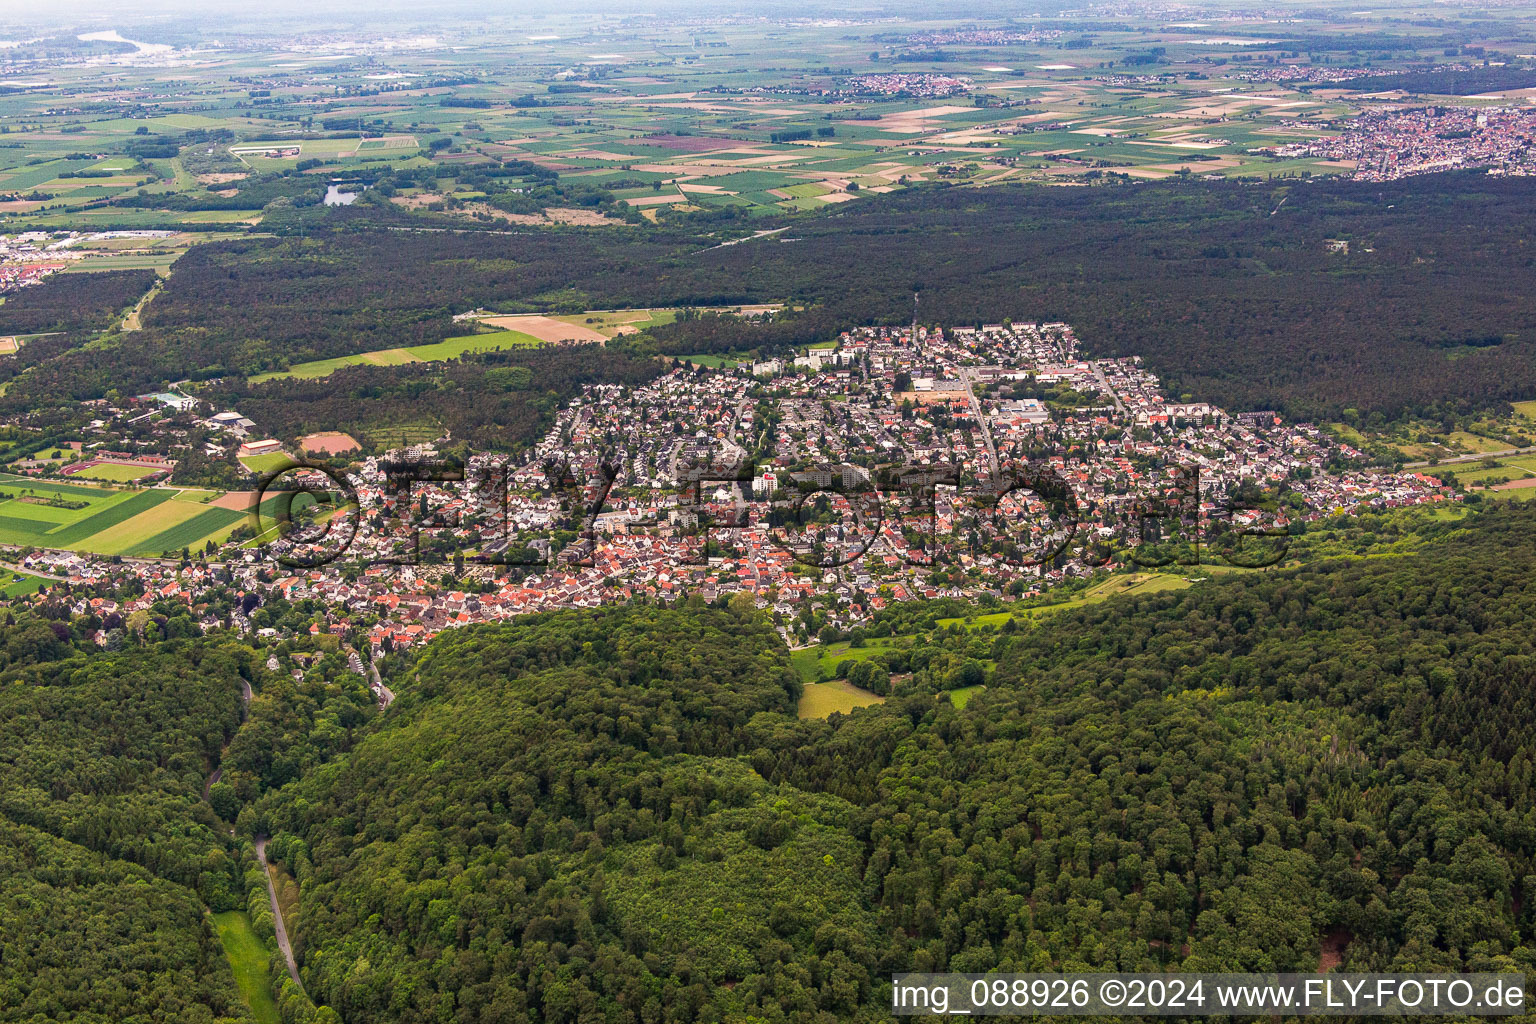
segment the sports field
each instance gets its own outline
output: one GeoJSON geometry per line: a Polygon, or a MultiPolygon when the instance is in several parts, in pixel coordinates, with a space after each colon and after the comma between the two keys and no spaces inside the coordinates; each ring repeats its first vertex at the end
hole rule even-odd
{"type": "Polygon", "coordinates": [[[744,362],[750,361],[750,356],[745,354],[722,354],[696,353],[676,357],[681,360],[694,365],[715,368],[730,368],[744,362]]]}
{"type": "Polygon", "coordinates": [[[101,463],[70,474],[71,478],[97,480],[116,483],[129,483],[162,471],[163,467],[114,463],[101,463]]]}
{"type": "Polygon", "coordinates": [[[312,434],[300,439],[299,446],[306,454],[331,455],[355,451],[360,447],[357,441],[349,435],[342,432],[331,431],[312,434]]]}
{"type": "Polygon", "coordinates": [[[249,456],[239,456],[238,461],[249,470],[254,473],[261,474],[290,465],[294,462],[292,457],[282,452],[272,452],[264,454],[249,456]]]}

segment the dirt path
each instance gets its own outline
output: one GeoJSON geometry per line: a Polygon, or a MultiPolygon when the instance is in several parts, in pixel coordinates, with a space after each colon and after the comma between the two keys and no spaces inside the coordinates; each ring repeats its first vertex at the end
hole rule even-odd
{"type": "Polygon", "coordinates": [[[269,865],[265,855],[268,837],[260,836],[255,839],[255,851],[265,879],[274,920],[274,928],[278,944],[287,964],[290,976],[302,992],[304,988],[298,973],[296,962],[276,894],[269,865]]]}
{"type": "Polygon", "coordinates": [[[161,276],[126,315],[121,324],[121,331],[126,332],[138,331],[142,329],[141,315],[146,306],[160,293],[165,277],[161,276]]]}

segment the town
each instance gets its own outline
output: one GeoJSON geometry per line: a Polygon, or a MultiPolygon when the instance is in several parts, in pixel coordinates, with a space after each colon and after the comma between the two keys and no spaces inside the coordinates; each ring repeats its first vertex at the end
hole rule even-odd
{"type": "Polygon", "coordinates": [[[1387,181],[1413,175],[1485,167],[1490,174],[1524,176],[1536,173],[1536,152],[1531,145],[1536,135],[1536,114],[1524,107],[1472,107],[1438,106],[1409,109],[1397,107],[1368,109],[1346,124],[1344,134],[1281,147],[1276,151],[1279,156],[1354,162],[1356,180],[1387,181]]]}
{"type": "MultiPolygon", "coordinates": [[[[445,629],[545,610],[634,601],[718,600],[743,592],[770,612],[789,644],[805,644],[822,623],[848,629],[893,602],[941,597],[1015,599],[1120,568],[1226,559],[1235,564],[1272,564],[1210,540],[1283,536],[1294,524],[1345,513],[1455,499],[1432,474],[1373,469],[1361,453],[1317,428],[1264,412],[1231,415],[1210,403],[1171,400],[1138,358],[1087,359],[1069,324],[1020,321],[988,325],[859,329],[797,355],[712,368],[681,366],[640,388],[593,385],[562,409],[542,441],[518,459],[484,453],[453,467],[439,453],[447,437],[360,460],[343,471],[286,458],[276,441],[253,441],[254,423],[229,409],[202,421],[204,443],[270,459],[266,491],[245,495],[254,522],[177,559],[137,559],[33,548],[16,550],[12,567],[47,579],[46,590],[23,600],[68,600],[84,611],[125,615],[171,600],[201,610],[203,628],[257,629],[249,613],[271,599],[311,610],[299,622],[308,632],[344,635],[374,658],[425,642],[445,629]],[[346,492],[305,506],[296,494],[346,492]]],[[[166,463],[153,453],[85,450],[68,452],[69,467],[118,464],[145,474],[162,472],[166,463]]],[[[145,397],[168,420],[188,416],[193,400],[170,394],[145,397]]]]}

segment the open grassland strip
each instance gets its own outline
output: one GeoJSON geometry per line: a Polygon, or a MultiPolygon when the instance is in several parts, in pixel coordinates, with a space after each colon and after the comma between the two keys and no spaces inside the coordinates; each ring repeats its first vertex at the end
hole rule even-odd
{"type": "Polygon", "coordinates": [[[268,974],[269,953],[256,934],[246,913],[237,910],[213,915],[215,927],[242,996],[256,1024],[280,1024],[281,1019],[268,974]]]}

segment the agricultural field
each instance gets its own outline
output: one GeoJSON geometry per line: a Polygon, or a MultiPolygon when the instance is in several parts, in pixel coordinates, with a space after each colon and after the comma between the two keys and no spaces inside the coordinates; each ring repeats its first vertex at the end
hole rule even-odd
{"type": "MultiPolygon", "coordinates": [[[[590,311],[582,314],[555,316],[550,319],[574,326],[588,328],[608,338],[674,322],[677,315],[677,310],[668,308],[590,311]]],[[[740,306],[727,311],[740,311],[740,306]]]]}
{"type": "Polygon", "coordinates": [[[354,365],[401,365],[409,363],[455,359],[467,352],[537,347],[546,343],[538,338],[515,330],[503,330],[477,334],[452,337],[433,344],[377,351],[298,364],[289,370],[264,373],[249,378],[253,384],[284,378],[315,379],[325,377],[344,367],[354,365]]]}
{"type": "Polygon", "coordinates": [[[419,361],[438,361],[458,358],[467,352],[480,351],[494,351],[518,348],[540,347],[547,342],[517,330],[503,330],[489,333],[452,337],[431,345],[416,346],[403,350],[419,361]]]}
{"type": "MultiPolygon", "coordinates": [[[[433,344],[380,350],[301,363],[284,370],[256,374],[249,379],[252,385],[280,379],[316,379],[328,376],[343,367],[354,365],[378,365],[385,366],[456,359],[468,352],[529,348],[561,343],[600,344],[618,336],[673,322],[678,314],[676,309],[594,310],[578,314],[552,315],[536,314],[480,315],[476,322],[489,329],[482,332],[455,336],[433,344]]],[[[720,307],[721,311],[739,312],[743,307],[720,307]]]]}
{"type": "Polygon", "coordinates": [[[856,709],[883,703],[885,699],[854,686],[845,680],[834,680],[805,685],[798,707],[798,717],[802,719],[825,718],[836,712],[847,714],[856,709]]]}
{"type": "Polygon", "coordinates": [[[1536,453],[1506,457],[1490,458],[1475,462],[1459,463],[1434,472],[1453,475],[1456,482],[1485,497],[1520,499],[1536,496],[1532,489],[1536,487],[1536,453]]]}
{"type": "Polygon", "coordinates": [[[45,547],[114,553],[103,549],[117,546],[116,539],[122,524],[153,511],[170,500],[173,492],[166,490],[127,490],[50,482],[0,473],[0,490],[11,497],[0,502],[0,544],[45,547]]]}
{"type": "Polygon", "coordinates": [[[13,496],[0,502],[0,544],[65,549],[108,555],[156,557],[167,551],[179,552],[183,547],[200,549],[210,540],[219,543],[246,514],[214,503],[219,493],[206,491],[179,491],[169,488],[127,489],[56,483],[0,473],[0,492],[13,496]]]}
{"type": "Polygon", "coordinates": [[[227,146],[224,152],[254,172],[293,169],[301,160],[318,159],[328,167],[343,169],[363,159],[376,158],[409,160],[417,155],[420,148],[415,138],[409,135],[391,135],[378,138],[333,138],[319,139],[256,141],[227,146]]]}
{"type": "Polygon", "coordinates": [[[307,362],[296,365],[285,371],[273,371],[252,376],[249,382],[256,384],[278,379],[316,379],[325,377],[344,367],[354,365],[399,365],[419,361],[405,349],[396,348],[307,362]]]}
{"type": "MultiPolygon", "coordinates": [[[[1346,90],[1311,88],[1302,77],[1254,74],[1280,59],[1304,69],[1329,54],[1291,51],[1243,18],[1207,31],[1131,15],[1079,35],[1050,29],[1013,40],[959,36],[929,50],[903,45],[900,32],[858,31],[830,51],[822,31],[802,24],[674,26],[661,22],[605,29],[550,14],[547,33],[479,36],[470,41],[317,56],[279,41],[222,56],[216,73],[189,64],[189,82],[162,78],[152,62],[121,61],[118,86],[141,96],[141,111],[92,105],[93,65],[66,61],[3,98],[9,132],[0,159],[0,230],[130,228],[260,230],[277,200],[337,183],[367,191],[383,173],[408,175],[368,203],[441,220],[579,230],[721,212],[750,220],[866,202],[926,182],[975,184],[1291,176],[1351,173],[1348,162],[1280,157],[1273,150],[1282,143],[1330,133],[1363,102],[1346,90]],[[612,30],[625,39],[612,53],[592,54],[588,33],[612,30]],[[519,174],[487,179],[480,171],[504,165],[519,174]]],[[[1350,60],[1385,72],[1440,54],[1443,41],[1428,27],[1404,27],[1397,52],[1359,54],[1350,60]]],[[[112,265],[166,268],[174,255],[124,252],[112,265]]],[[[1369,19],[1339,31],[1370,32],[1369,19]]]]}
{"type": "MultiPolygon", "coordinates": [[[[275,494],[266,498],[253,509],[248,502],[242,505],[240,523],[251,528],[253,537],[241,546],[248,548],[253,548],[272,541],[280,536],[283,527],[276,517],[280,495],[275,494]]],[[[311,494],[301,493],[293,498],[289,508],[290,515],[297,513],[316,501],[311,494]]],[[[315,518],[315,523],[324,523],[337,511],[333,506],[320,512],[315,518]]],[[[233,529],[233,525],[224,531],[224,537],[233,529]]],[[[216,536],[216,542],[224,538],[216,536]]]]}
{"type": "Polygon", "coordinates": [[[239,511],[215,507],[206,507],[194,514],[141,539],[136,539],[134,544],[123,553],[143,557],[157,557],[168,553],[174,555],[184,549],[194,552],[200,551],[210,541],[217,544],[237,525],[246,519],[246,513],[239,511]]]}

